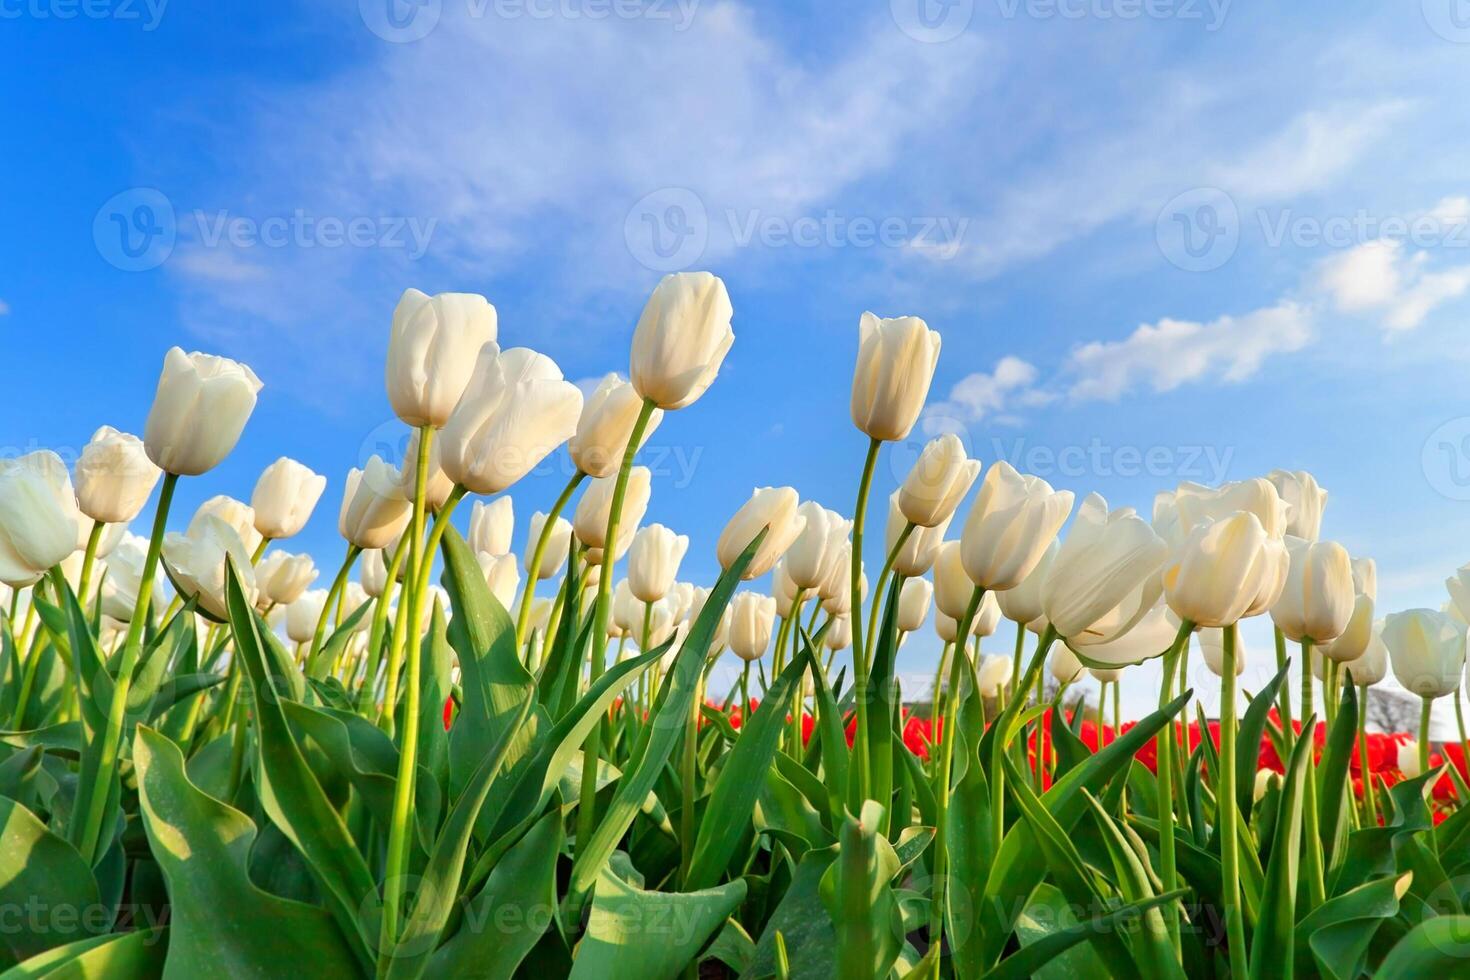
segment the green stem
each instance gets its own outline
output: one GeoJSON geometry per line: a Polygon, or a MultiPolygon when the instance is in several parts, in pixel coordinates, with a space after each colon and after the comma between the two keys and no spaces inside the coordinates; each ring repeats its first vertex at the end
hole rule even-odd
{"type": "Polygon", "coordinates": [[[1243,912],[1240,902],[1239,859],[1239,829],[1240,817],[1237,798],[1236,747],[1237,716],[1235,703],[1236,685],[1237,630],[1233,623],[1223,629],[1220,723],[1220,787],[1216,801],[1220,826],[1221,862],[1224,891],[1224,913],[1227,929],[1230,973],[1238,980],[1247,976],[1247,960],[1243,912]]]}
{"type": "Polygon", "coordinates": [[[117,767],[128,696],[142,645],[142,639],[161,551],[168,513],[179,476],[167,472],[163,479],[151,534],[139,585],[136,605],[125,640],[107,720],[102,733],[98,767],[85,811],[73,813],[75,831],[77,817],[81,817],[80,832],[72,835],[85,861],[95,863],[110,786],[117,767]]]}
{"type": "MultiPolygon", "coordinates": [[[[1178,877],[1174,827],[1175,823],[1173,775],[1174,771],[1173,752],[1175,745],[1175,732],[1173,718],[1156,737],[1157,746],[1156,761],[1159,804],[1161,879],[1161,886],[1164,891],[1172,891],[1178,887],[1178,877]]],[[[1182,622],[1170,651],[1165,655],[1162,681],[1159,697],[1159,707],[1164,709],[1173,699],[1173,683],[1177,666],[1177,658],[1186,652],[1189,638],[1193,631],[1193,624],[1187,620],[1182,622]]],[[[1181,950],[1178,902],[1170,902],[1162,908],[1168,933],[1177,958],[1181,950]]]]}
{"type": "Polygon", "coordinates": [[[868,742],[868,678],[864,658],[857,653],[863,650],[861,578],[862,574],[862,539],[869,494],[881,441],[871,437],[861,476],[853,521],[850,570],[850,584],[856,712],[857,717],[853,751],[857,772],[849,797],[859,806],[867,799],[870,781],[867,746],[868,742]]]}
{"type": "Polygon", "coordinates": [[[250,560],[252,567],[257,565],[270,545],[272,539],[263,536],[259,543],[252,554],[250,560]]]}
{"type": "Polygon", "coordinates": [[[516,636],[517,650],[520,651],[525,641],[533,605],[534,595],[538,574],[557,521],[576,489],[587,475],[579,470],[570,479],[556,500],[544,523],[533,549],[530,563],[526,571],[527,583],[521,597],[516,623],[516,636]]]}
{"type": "Polygon", "coordinates": [[[877,633],[879,609],[888,579],[899,553],[916,528],[914,522],[907,522],[903,530],[888,553],[878,579],[877,585],[872,597],[868,622],[868,631],[863,653],[865,671],[871,670],[874,638],[877,633]]]}
{"type": "MultiPolygon", "coordinates": [[[[800,759],[803,752],[802,737],[803,693],[805,673],[798,679],[794,696],[789,725],[789,735],[790,753],[793,758],[800,759]]],[[[797,648],[797,639],[796,635],[799,631],[799,616],[805,590],[798,589],[793,599],[791,616],[783,622],[783,632],[790,636],[793,656],[797,648]]],[[[775,672],[778,675],[790,661],[784,656],[786,636],[778,637],[778,650],[782,655],[782,662],[775,672]]]]}
{"type": "MultiPolygon", "coordinates": [[[[379,669],[383,659],[383,647],[387,626],[389,603],[397,585],[399,570],[409,550],[405,539],[401,537],[385,569],[385,582],[374,607],[368,642],[368,660],[358,697],[359,714],[366,714],[373,701],[379,669]]],[[[399,593],[402,602],[403,592],[400,588],[399,593]]]]}
{"type": "Polygon", "coordinates": [[[361,550],[357,545],[349,543],[342,563],[332,582],[315,628],[307,660],[308,664],[307,672],[309,676],[318,677],[322,675],[320,660],[320,655],[326,633],[326,629],[331,612],[339,597],[343,594],[349,573],[361,550]]]}
{"type": "MultiPolygon", "coordinates": [[[[645,398],[630,434],[614,485],[604,537],[594,612],[594,623],[590,647],[589,684],[596,682],[604,672],[607,642],[607,624],[610,612],[612,575],[617,553],[617,538],[629,475],[645,431],[657,405],[645,398]]],[[[602,758],[604,726],[600,724],[593,728],[584,744],[582,780],[579,795],[576,838],[578,849],[585,847],[594,830],[596,813],[597,765],[602,758]]]]}
{"type": "MultiPolygon", "coordinates": [[[[1304,794],[1304,859],[1303,866],[1309,898],[1309,907],[1315,908],[1325,902],[1325,885],[1316,782],[1314,732],[1304,727],[1300,737],[1309,740],[1305,759],[1306,771],[1304,794]]],[[[1302,660],[1301,667],[1301,712],[1304,722],[1311,717],[1313,704],[1313,674],[1311,668],[1312,641],[1304,638],[1301,643],[1302,660]]]]}
{"type": "Polygon", "coordinates": [[[680,841],[681,856],[679,881],[687,888],[695,841],[695,822],[694,818],[695,784],[697,776],[697,751],[698,725],[701,711],[703,680],[696,683],[695,695],[686,718],[682,751],[680,781],[681,785],[680,841]]]}
{"type": "MultiPolygon", "coordinates": [[[[968,663],[967,639],[972,622],[986,591],[977,585],[957,627],[957,638],[951,654],[948,689],[945,693],[945,704],[940,739],[939,763],[936,774],[936,833],[934,841],[933,882],[929,929],[931,943],[939,943],[942,937],[946,896],[948,810],[951,793],[950,785],[959,699],[963,666],[968,663]]],[[[994,844],[998,849],[1000,837],[994,838],[994,844]]],[[[973,695],[979,697],[981,692],[977,691],[973,695]]]]}
{"type": "MultiPolygon", "coordinates": [[[[1283,762],[1290,757],[1295,741],[1295,736],[1289,684],[1283,683],[1278,690],[1278,713],[1281,726],[1283,742],[1283,762]]],[[[1274,634],[1277,672],[1283,671],[1287,663],[1286,640],[1281,628],[1275,627],[1274,634]]]]}
{"type": "Polygon", "coordinates": [[[1361,777],[1363,784],[1368,827],[1376,828],[1378,824],[1374,778],[1368,757],[1366,737],[1366,724],[1368,693],[1368,685],[1364,684],[1359,686],[1360,695],[1358,721],[1358,746],[1361,777]]]}
{"type": "Polygon", "coordinates": [[[106,525],[100,521],[94,521],[87,540],[79,579],[77,596],[79,604],[85,609],[87,605],[87,599],[94,569],[96,556],[101,537],[106,525]]]}
{"type": "Polygon", "coordinates": [[[1432,707],[1432,698],[1425,696],[1421,700],[1421,706],[1418,748],[1418,757],[1420,773],[1429,773],[1430,745],[1429,736],[1432,707]]]}

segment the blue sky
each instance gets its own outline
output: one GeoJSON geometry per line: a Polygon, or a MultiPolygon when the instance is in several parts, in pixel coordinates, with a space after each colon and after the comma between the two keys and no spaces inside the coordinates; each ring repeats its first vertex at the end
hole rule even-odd
{"type": "MultiPolygon", "coordinates": [[[[329,475],[325,503],[297,545],[336,563],[335,511],[346,469],[398,435],[381,382],[390,313],[403,287],[484,292],[499,309],[502,343],[547,351],[573,380],[626,369],[628,335],[649,289],[669,267],[711,268],[728,282],[738,342],[708,396],[666,420],[652,443],[658,466],[650,517],[693,535],[686,577],[710,578],[717,530],[755,485],[781,484],[848,511],[864,444],[847,417],[858,314],[920,314],[945,337],[929,424],[960,429],[986,465],[1002,456],[1063,486],[1147,510],[1154,492],[1186,478],[1212,482],[1284,467],[1310,469],[1332,493],[1323,533],[1379,560],[1381,608],[1440,604],[1443,577],[1470,558],[1470,412],[1465,314],[1470,307],[1470,102],[1470,15],[1450,0],[1305,8],[1216,0],[908,0],[870,4],[556,0],[443,0],[260,4],[102,0],[0,0],[0,72],[11,139],[0,240],[0,328],[7,364],[0,446],[75,451],[99,423],[140,432],[165,349],[173,343],[247,360],[267,385],[236,454],[180,491],[180,519],[212,493],[246,497],[260,468],[284,453],[329,475]]],[[[565,478],[564,456],[512,492],[521,518],[549,503],[565,478]]],[[[916,447],[890,449],[874,496],[887,496],[916,447]]],[[[904,649],[905,667],[921,672],[936,647],[926,636],[904,649]]]]}

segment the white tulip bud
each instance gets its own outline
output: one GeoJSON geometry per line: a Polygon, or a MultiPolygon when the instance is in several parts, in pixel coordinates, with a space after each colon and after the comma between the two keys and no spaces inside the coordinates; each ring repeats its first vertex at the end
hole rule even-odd
{"type": "Polygon", "coordinates": [[[316,627],[322,616],[329,591],[321,588],[305,592],[295,601],[286,606],[286,628],[289,639],[295,643],[305,643],[313,640],[316,627]]]}
{"type": "Polygon", "coordinates": [[[248,366],[226,358],[198,353],[185,354],[179,347],[169,349],[145,427],[144,441],[148,457],[165,472],[181,475],[199,475],[218,465],[234,448],[254,408],[262,384],[248,366]]]}
{"type": "Polygon", "coordinates": [[[796,512],[804,521],[802,530],[787,550],[784,562],[786,573],[791,581],[803,590],[809,591],[817,588],[827,579],[832,567],[840,558],[842,546],[848,539],[852,524],[835,511],[826,509],[816,502],[811,500],[800,503],[796,512]]]}
{"type": "Polygon", "coordinates": [[[1352,617],[1355,597],[1351,561],[1346,549],[1334,542],[1310,542],[1297,538],[1286,538],[1290,563],[1285,587],[1278,600],[1271,608],[1271,618],[1287,637],[1294,641],[1309,639],[1318,644],[1325,644],[1341,635],[1352,617]]]}
{"type": "MultiPolygon", "coordinates": [[[[534,571],[535,580],[552,578],[567,560],[572,532],[572,524],[559,516],[554,523],[538,567],[534,571]]],[[[528,536],[523,566],[528,576],[533,574],[532,564],[536,545],[542,535],[547,515],[536,511],[529,522],[528,536]]]]}
{"type": "Polygon", "coordinates": [[[520,582],[520,572],[515,557],[507,554],[495,555],[479,552],[476,557],[491,593],[503,608],[508,610],[513,607],[520,582]]]}
{"type": "Polygon", "coordinates": [[[1319,537],[1322,518],[1328,495],[1327,491],[1321,488],[1311,474],[1304,471],[1293,472],[1277,469],[1268,474],[1266,478],[1275,488],[1290,510],[1284,533],[1314,543],[1319,537]]]}
{"type": "Polygon", "coordinates": [[[1032,572],[1014,588],[995,593],[999,608],[1005,617],[1013,622],[1024,624],[1043,617],[1042,588],[1050,572],[1050,568],[1060,549],[1059,541],[1053,539],[1032,572]]]}
{"type": "MultiPolygon", "coordinates": [[[[1197,631],[1197,637],[1204,661],[1208,669],[1217,676],[1224,676],[1224,630],[1220,628],[1205,628],[1197,631]]],[[[1245,662],[1245,652],[1244,645],[1237,630],[1235,650],[1235,673],[1238,677],[1244,672],[1245,662]]]]}
{"type": "Polygon", "coordinates": [[[976,587],[965,572],[961,552],[961,543],[956,540],[941,544],[934,568],[934,596],[936,607],[945,615],[957,621],[962,618],[969,606],[976,587]]]}
{"type": "Polygon", "coordinates": [[[933,586],[924,578],[909,578],[904,581],[899,597],[898,624],[900,631],[911,632],[919,629],[928,615],[933,595],[933,586]]]}
{"type": "Polygon", "coordinates": [[[186,534],[171,532],[164,537],[163,556],[171,577],[182,596],[196,598],[200,608],[220,620],[228,618],[226,587],[226,557],[233,562],[246,601],[253,605],[258,592],[249,552],[233,525],[212,514],[204,513],[195,516],[186,534]]]}
{"type": "Polygon", "coordinates": [[[288,605],[295,602],[319,576],[311,557],[306,554],[295,555],[281,550],[273,550],[262,559],[256,569],[256,578],[262,599],[269,603],[280,605],[288,605]]]}
{"type": "Polygon", "coordinates": [[[850,617],[843,616],[833,619],[823,638],[823,646],[832,651],[838,651],[849,648],[852,642],[852,625],[850,617]]]}
{"type": "Polygon", "coordinates": [[[911,316],[883,319],[867,311],[859,319],[859,347],[852,388],[851,413],[854,424],[872,439],[896,441],[907,437],[924,405],[937,364],[941,343],[939,333],[929,329],[922,319],[911,316]]]}
{"type": "Polygon", "coordinates": [[[468,542],[473,552],[497,555],[510,554],[514,529],[514,514],[512,497],[503,496],[489,502],[475,501],[470,520],[468,542]]]}
{"type": "Polygon", "coordinates": [[[1170,608],[1180,617],[1202,627],[1220,627],[1238,622],[1255,605],[1265,584],[1281,581],[1281,567],[1287,560],[1284,544],[1269,536],[1254,513],[1238,510],[1227,517],[1193,527],[1185,541],[1175,549],[1165,567],[1163,578],[1165,594],[1170,608]]]}
{"type": "Polygon", "coordinates": [[[1169,551],[1163,540],[1130,507],[1109,511],[1105,500],[1098,493],[1087,496],[1067,537],[1063,541],[1042,588],[1043,611],[1060,636],[1081,644],[1106,641],[1129,631],[1157,603],[1162,587],[1158,573],[1169,551]]]}
{"type": "MultiPolygon", "coordinates": [[[[933,527],[914,526],[902,547],[895,554],[893,568],[895,572],[909,578],[921,577],[932,568],[953,516],[952,514],[933,527]]],[[[885,554],[893,553],[894,548],[908,523],[898,505],[898,493],[891,495],[885,531],[885,554]]]]}
{"type": "Polygon", "coordinates": [[[1343,672],[1345,679],[1350,676],[1352,684],[1360,686],[1375,686],[1386,677],[1388,669],[1388,650],[1383,638],[1384,621],[1380,620],[1373,624],[1371,637],[1365,649],[1361,655],[1345,664],[1343,672]]]}
{"type": "Polygon", "coordinates": [[[1007,463],[1001,460],[991,466],[965,522],[961,538],[961,551],[966,572],[974,583],[989,590],[1002,591],[1018,586],[1036,566],[1071,511],[1074,496],[1068,491],[1054,491],[1045,481],[1033,476],[1023,476],[1007,463]]]}
{"type": "MultiPolygon", "coordinates": [[[[611,513],[613,493],[615,489],[616,475],[592,480],[582,495],[574,514],[572,525],[578,539],[586,548],[605,549],[608,519],[611,513]]],[[[619,526],[619,545],[623,546],[625,538],[630,545],[632,535],[646,512],[651,492],[651,474],[647,467],[633,466],[630,470],[623,500],[619,526]]]]}
{"type": "Polygon", "coordinates": [[[683,408],[697,400],[711,385],[734,340],[731,322],[733,311],[724,282],[708,272],[684,272],[665,276],[654,290],[640,316],[631,345],[630,380],[638,395],[665,410],[683,408]]]}
{"type": "Polygon", "coordinates": [[[981,466],[979,461],[968,458],[961,440],[954,433],[947,433],[927,443],[897,494],[899,508],[906,520],[920,527],[933,527],[950,519],[978,476],[981,466]]]}
{"type": "Polygon", "coordinates": [[[412,502],[403,494],[399,471],[376,455],[368,459],[364,469],[352,469],[345,480],[343,501],[339,515],[339,532],[349,542],[365,550],[384,549],[393,543],[404,531],[412,517],[412,502]]]}
{"type": "Polygon", "coordinates": [[[1064,643],[1053,644],[1049,666],[1053,677],[1061,684],[1070,684],[1079,680],[1085,672],[1085,668],[1072,650],[1064,643]]]}
{"type": "MultiPolygon", "coordinates": [[[[603,378],[594,392],[584,402],[576,429],[568,444],[571,458],[580,471],[594,478],[602,478],[616,473],[620,466],[638,416],[642,410],[643,400],[630,383],[622,380],[616,373],[610,373],[603,378]]],[[[659,425],[663,416],[662,409],[654,409],[643,432],[643,445],[659,425]]]]}
{"type": "Polygon", "coordinates": [[[1466,634],[1447,616],[1437,610],[1413,609],[1407,611],[1388,614],[1381,635],[1388,650],[1394,675],[1405,689],[1421,697],[1435,698],[1453,694],[1459,685],[1465,661],[1466,634]]]}
{"type": "Polygon", "coordinates": [[[219,518],[229,525],[236,533],[246,548],[247,556],[253,555],[262,542],[262,536],[255,526],[255,513],[249,505],[226,495],[216,495],[202,503],[196,511],[189,525],[189,532],[192,533],[201,520],[208,516],[219,518]]]}
{"type": "Polygon", "coordinates": [[[1223,519],[1239,511],[1246,511],[1256,516],[1267,536],[1280,541],[1287,532],[1290,508],[1269,481],[1263,478],[1255,478],[1223,485],[1215,490],[1192,483],[1182,483],[1175,492],[1173,501],[1181,528],[1185,532],[1200,525],[1223,519]]]}
{"type": "Polygon", "coordinates": [[[804,530],[806,518],[798,513],[799,497],[792,487],[770,488],[756,488],[749,500],[732,516],[717,541],[717,556],[722,568],[728,570],[764,527],[770,529],[741,577],[746,580],[754,579],[768,572],[804,530]]]}
{"type": "Polygon", "coordinates": [[[775,600],[771,597],[748,591],[741,591],[734,596],[731,605],[730,647],[737,656],[746,661],[755,661],[763,657],[771,640],[776,610],[775,600]]]}
{"type": "Polygon", "coordinates": [[[1010,681],[1014,671],[1014,664],[1011,657],[992,655],[982,657],[977,670],[978,688],[982,696],[988,698],[995,698],[1010,681]]]}
{"type": "Polygon", "coordinates": [[[637,598],[644,601],[655,601],[664,597],[673,586],[681,562],[689,546],[689,539],[660,524],[651,524],[638,530],[631,545],[627,574],[630,589],[637,598]]]}
{"type": "Polygon", "coordinates": [[[386,384],[389,401],[396,415],[411,427],[444,426],[468,385],[482,346],[496,341],[498,330],[496,310],[483,296],[461,293],[442,293],[431,297],[412,287],[403,293],[393,313],[386,367],[386,384]]]}
{"type": "MultiPolygon", "coordinates": [[[[102,581],[100,595],[102,610],[105,616],[124,623],[130,622],[138,603],[138,595],[149,542],[141,536],[128,534],[105,560],[106,573],[102,581]]],[[[165,600],[161,580],[156,578],[153,584],[150,606],[159,609],[165,600]]]]}
{"type": "Polygon", "coordinates": [[[254,513],[255,529],[266,538],[277,540],[292,537],[303,529],[311,516],[326,486],[326,477],[317,474],[303,464],[282,456],[263,471],[253,491],[251,503],[254,513]]]}
{"type": "MultiPolygon", "coordinates": [[[[425,508],[431,512],[437,512],[444,506],[453,490],[454,482],[444,471],[441,464],[441,440],[435,439],[430,444],[425,475],[424,496],[425,508]]],[[[417,492],[417,472],[421,430],[415,429],[410,434],[403,466],[399,472],[400,488],[405,498],[412,502],[417,492]]]]}
{"type": "Polygon", "coordinates": [[[76,463],[76,495],[79,510],[92,520],[108,524],[127,524],[141,512],[161,475],[161,471],[148,457],[143,441],[134,435],[121,432],[109,426],[102,426],[95,432],[76,463]]]}

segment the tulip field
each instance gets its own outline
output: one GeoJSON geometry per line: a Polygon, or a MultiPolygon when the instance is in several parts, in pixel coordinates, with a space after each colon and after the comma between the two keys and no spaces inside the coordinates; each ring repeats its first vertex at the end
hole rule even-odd
{"type": "Polygon", "coordinates": [[[546,354],[513,345],[484,296],[407,290],[391,315],[384,382],[409,451],[402,462],[373,457],[340,483],[340,551],[313,557],[289,549],[327,492],[328,479],[285,457],[265,470],[247,501],[220,494],[187,516],[172,507],[180,479],[210,481],[269,391],[244,363],[170,349],[141,437],[102,425],[71,467],[45,449],[0,464],[0,979],[81,977],[670,978],[1470,977],[1470,742],[1430,739],[1430,706],[1464,684],[1470,565],[1451,576],[1443,609],[1378,610],[1376,564],[1322,535],[1327,494],[1307,472],[1280,471],[1219,486],[1160,487],[1150,515],[1056,488],[1001,461],[984,468],[953,433],[930,440],[891,499],[872,493],[877,461],[920,423],[942,342],[921,318],[861,316],[854,344],[850,499],[815,503],[789,487],[758,487],[709,542],[642,520],[657,486],[638,454],[667,412],[697,412],[736,337],[727,285],[709,273],[672,273],[660,282],[635,322],[627,368],[585,394],[546,354]],[[522,555],[509,489],[564,446],[573,476],[524,526],[522,555]],[[1273,677],[1253,690],[1240,683],[1240,624],[1255,619],[1275,637],[1273,677]],[[1391,673],[1419,718],[1407,731],[1370,730],[1368,708],[1391,673]],[[944,652],[917,690],[896,661],[906,636],[932,627],[944,652]],[[719,560],[714,581],[680,579],[690,549],[719,560]],[[721,657],[739,680],[715,683],[721,657]],[[1209,669],[1188,674],[1195,645],[1209,669]]]}

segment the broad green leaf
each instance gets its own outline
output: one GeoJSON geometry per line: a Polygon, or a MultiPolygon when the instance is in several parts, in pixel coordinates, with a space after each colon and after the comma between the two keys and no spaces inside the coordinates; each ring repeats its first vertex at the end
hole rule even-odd
{"type": "Polygon", "coordinates": [[[166,927],[156,927],[124,933],[99,936],[57,947],[23,962],[0,974],[0,980],[89,980],[96,977],[111,980],[153,980],[164,975],[170,930],[166,927]]]}
{"type": "Polygon", "coordinates": [[[859,818],[848,816],[841,828],[837,857],[820,880],[819,893],[833,923],[837,944],[836,975],[855,980],[873,980],[887,976],[900,952],[904,934],[899,908],[890,884],[902,867],[896,853],[882,833],[883,807],[876,801],[865,801],[859,818]]]}
{"type": "Polygon", "coordinates": [[[1320,788],[1320,839],[1325,850],[1325,856],[1334,863],[1338,847],[1340,823],[1347,818],[1346,808],[1351,805],[1351,794],[1345,791],[1349,788],[1349,765],[1355,744],[1357,728],[1357,695],[1355,686],[1347,685],[1343,688],[1341,699],[1318,768],[1318,784],[1320,788]]]}
{"type": "Polygon", "coordinates": [[[1286,678],[1289,660],[1262,689],[1252,698],[1237,727],[1237,744],[1245,749],[1238,752],[1236,762],[1236,782],[1238,811],[1247,821],[1252,811],[1254,800],[1255,774],[1259,766],[1259,753],[1256,748],[1260,745],[1269,720],[1269,712],[1275,705],[1279,691],[1286,678]]]}
{"type": "MultiPolygon", "coordinates": [[[[1292,947],[1297,889],[1299,852],[1301,846],[1304,779],[1309,778],[1306,768],[1313,741],[1309,736],[1298,740],[1287,765],[1275,828],[1262,903],[1250,951],[1250,975],[1252,979],[1267,977],[1291,977],[1293,973],[1292,947]]],[[[1303,733],[1310,733],[1315,720],[1315,714],[1304,722],[1303,733]]]]}
{"type": "MultiPolygon", "coordinates": [[[[1017,952],[1000,962],[997,967],[985,974],[986,980],[1024,980],[1031,977],[1049,977],[1046,967],[1100,931],[1111,929],[1114,923],[1127,924],[1144,912],[1178,900],[1186,891],[1181,889],[1164,893],[1146,901],[1120,905],[1094,918],[1059,929],[1044,931],[1033,927],[1017,930],[1034,937],[1017,952]]],[[[1081,972],[1080,976],[1107,975],[1105,968],[1097,973],[1081,972]]],[[[1058,974],[1058,980],[1071,973],[1058,974]]],[[[1114,970],[1115,975],[1122,974],[1123,970],[1114,970]]]]}
{"type": "Polygon", "coordinates": [[[0,940],[16,960],[21,961],[52,948],[109,930],[112,916],[101,904],[97,883],[89,865],[70,842],[51,832],[31,811],[10,798],[0,797],[0,916],[0,940]]]}
{"type": "Polygon", "coordinates": [[[1295,933],[1299,942],[1305,942],[1326,980],[1350,980],[1361,975],[1370,944],[1382,922],[1398,914],[1400,898],[1408,888],[1410,876],[1379,878],[1332,899],[1315,909],[1297,925],[1295,933]]]}
{"type": "MultiPolygon", "coordinates": [[[[953,733],[955,769],[945,829],[948,876],[945,886],[944,933],[957,973],[978,975],[982,968],[980,944],[974,941],[978,933],[980,909],[974,891],[976,884],[983,881],[996,852],[992,819],[990,782],[981,763],[980,740],[985,729],[983,704],[973,659],[964,656],[963,696],[957,715],[957,730],[953,733]]],[[[927,779],[917,785],[929,786],[927,779]]]]}
{"type": "Polygon", "coordinates": [[[1470,958],[1470,916],[1450,915],[1431,918],[1414,927],[1391,951],[1374,974],[1375,980],[1406,980],[1429,977],[1463,977],[1470,958]]]}
{"type": "Polygon", "coordinates": [[[587,929],[577,949],[570,977],[574,980],[606,980],[610,978],[635,977],[639,980],[670,980],[678,976],[710,938],[736,910],[747,894],[745,882],[737,880],[715,888],[685,893],[643,891],[622,881],[604,867],[596,882],[587,929]]]}

